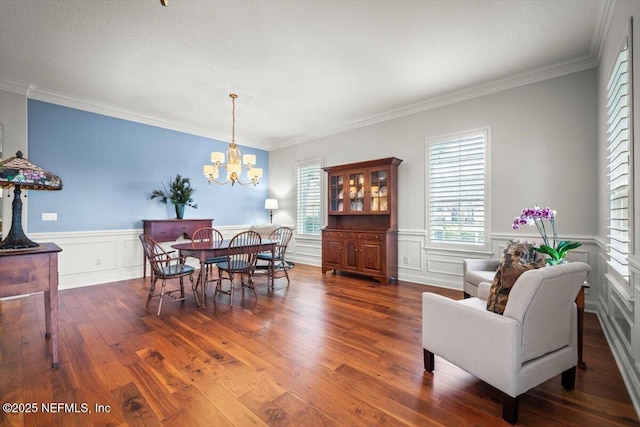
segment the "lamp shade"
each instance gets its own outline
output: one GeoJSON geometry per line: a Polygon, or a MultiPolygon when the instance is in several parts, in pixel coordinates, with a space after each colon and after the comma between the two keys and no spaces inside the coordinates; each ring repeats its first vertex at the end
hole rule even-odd
{"type": "Polygon", "coordinates": [[[211,155],[211,161],[214,163],[224,163],[225,161],[225,154],[221,152],[212,152],[211,155]]]}
{"type": "Polygon", "coordinates": [[[0,162],[0,187],[7,188],[14,186],[19,186],[24,189],[45,190],[62,190],[62,182],[58,176],[46,171],[30,162],[25,158],[23,158],[23,153],[19,150],[15,156],[0,162]]]}
{"type": "Polygon", "coordinates": [[[278,208],[278,200],[276,199],[266,199],[265,202],[265,209],[273,210],[277,210],[278,208]]]}
{"type": "Polygon", "coordinates": [[[247,165],[255,165],[256,163],[256,156],[252,154],[247,154],[243,155],[243,163],[247,165]]]}

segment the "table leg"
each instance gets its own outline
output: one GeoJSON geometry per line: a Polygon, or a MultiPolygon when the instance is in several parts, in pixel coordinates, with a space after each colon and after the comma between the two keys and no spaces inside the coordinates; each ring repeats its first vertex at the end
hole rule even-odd
{"type": "Polygon", "coordinates": [[[272,254],[270,262],[270,269],[271,275],[270,273],[271,279],[270,277],[271,283],[271,290],[275,292],[275,253],[276,255],[275,245],[273,245],[272,248],[272,254]]]}
{"type": "Polygon", "coordinates": [[[581,369],[586,370],[586,364],[583,360],[583,345],[584,323],[584,315],[585,301],[584,290],[585,289],[581,288],[576,299],[577,310],[578,346],[578,367],[581,369]]]}
{"type": "Polygon", "coordinates": [[[206,298],[205,293],[206,277],[206,273],[207,273],[205,269],[207,268],[206,261],[206,253],[203,251],[201,251],[200,258],[200,269],[201,269],[200,273],[201,299],[201,308],[206,308],[206,298]]]}
{"type": "Polygon", "coordinates": [[[44,292],[46,333],[50,338],[51,342],[52,362],[52,368],[59,368],[58,327],[58,266],[57,253],[50,254],[49,261],[50,265],[49,290],[44,292]]]}

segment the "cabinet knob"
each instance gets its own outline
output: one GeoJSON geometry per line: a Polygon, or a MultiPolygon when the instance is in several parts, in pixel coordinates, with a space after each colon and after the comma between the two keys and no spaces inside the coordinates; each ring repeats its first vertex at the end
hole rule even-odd
{"type": "Polygon", "coordinates": [[[362,235],[360,234],[359,233],[358,238],[362,238],[362,235]]]}

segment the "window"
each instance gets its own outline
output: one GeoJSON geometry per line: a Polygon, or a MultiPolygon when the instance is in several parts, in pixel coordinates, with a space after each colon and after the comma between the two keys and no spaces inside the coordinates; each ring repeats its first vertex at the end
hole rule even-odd
{"type": "Polygon", "coordinates": [[[607,159],[608,169],[609,214],[608,223],[608,249],[609,265],[621,279],[628,281],[629,272],[627,260],[629,253],[630,174],[630,165],[629,144],[631,132],[631,122],[630,118],[631,108],[631,58],[628,33],[627,33],[609,76],[607,87],[607,135],[608,155],[607,159]]]}
{"type": "Polygon", "coordinates": [[[296,163],[297,211],[297,215],[296,226],[298,234],[311,235],[320,235],[322,211],[322,164],[321,160],[314,160],[306,162],[296,163]]]}
{"type": "Polygon", "coordinates": [[[489,129],[482,129],[438,138],[428,138],[426,143],[427,183],[427,226],[429,243],[436,246],[456,245],[462,249],[462,245],[486,248],[488,228],[488,198],[487,189],[488,173],[487,158],[489,129]]]}

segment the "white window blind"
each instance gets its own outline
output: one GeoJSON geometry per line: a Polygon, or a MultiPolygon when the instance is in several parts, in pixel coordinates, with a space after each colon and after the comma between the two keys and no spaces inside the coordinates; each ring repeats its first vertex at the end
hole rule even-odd
{"type": "Polygon", "coordinates": [[[297,163],[296,168],[297,206],[297,227],[297,234],[314,235],[319,235],[321,228],[322,202],[322,162],[318,160],[304,163],[297,163]]]}
{"type": "Polygon", "coordinates": [[[630,184],[629,151],[630,129],[630,69],[628,37],[617,57],[610,75],[607,87],[607,113],[608,173],[609,205],[608,244],[609,265],[625,279],[628,280],[629,272],[627,259],[629,254],[629,228],[630,184]]]}
{"type": "Polygon", "coordinates": [[[486,235],[487,194],[485,190],[486,170],[486,148],[488,136],[488,130],[454,135],[444,138],[427,139],[427,181],[428,225],[429,242],[435,243],[475,245],[485,245],[486,235]]]}

